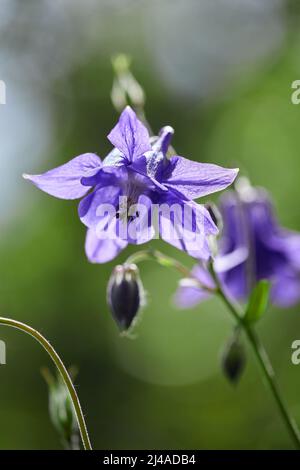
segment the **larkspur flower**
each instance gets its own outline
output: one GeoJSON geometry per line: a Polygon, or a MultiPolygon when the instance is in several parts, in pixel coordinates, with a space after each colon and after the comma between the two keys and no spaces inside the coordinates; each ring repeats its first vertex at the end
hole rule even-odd
{"type": "Polygon", "coordinates": [[[238,169],[226,169],[216,165],[195,162],[176,155],[169,158],[167,153],[174,130],[169,126],[162,128],[158,137],[150,137],[147,129],[130,107],[126,107],[117,124],[107,136],[114,148],[102,162],[96,154],[88,153],[79,156],[59,167],[40,175],[23,175],[40,189],[53,196],[64,199],[84,198],[79,202],[79,217],[88,228],[85,247],[88,259],[92,262],[101,263],[111,260],[129,243],[138,244],[147,242],[154,237],[157,231],[164,240],[198,258],[209,259],[210,253],[207,237],[216,234],[218,230],[209,213],[204,206],[196,203],[195,199],[223,189],[232,183],[237,174],[238,169]],[[153,206],[165,207],[163,212],[159,210],[157,224],[153,221],[153,206]],[[189,243],[195,234],[199,235],[202,243],[189,243]],[[175,205],[181,214],[171,212],[175,205]],[[180,217],[184,212],[184,218],[180,217]]]}
{"type": "MultiPolygon", "coordinates": [[[[275,217],[270,197],[264,189],[251,187],[246,179],[240,179],[236,192],[228,191],[221,197],[220,208],[223,218],[224,229],[219,242],[219,253],[214,262],[215,269],[226,292],[231,298],[242,301],[247,299],[255,284],[264,278],[271,282],[271,299],[274,304],[284,307],[290,306],[300,301],[300,234],[281,227],[275,217]]],[[[184,279],[175,296],[175,301],[180,307],[187,308],[195,305],[209,296],[208,292],[199,288],[197,283],[192,279],[184,279]]],[[[199,264],[194,267],[192,273],[203,285],[211,288],[215,287],[213,281],[205,266],[199,264]]]]}

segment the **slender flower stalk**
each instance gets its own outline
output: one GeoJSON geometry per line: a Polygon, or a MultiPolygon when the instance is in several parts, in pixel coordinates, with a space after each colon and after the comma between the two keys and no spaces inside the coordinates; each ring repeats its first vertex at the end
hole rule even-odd
{"type": "MultiPolygon", "coordinates": [[[[176,259],[166,255],[157,250],[148,249],[146,250],[141,250],[128,257],[125,264],[136,264],[142,261],[150,260],[155,261],[162,266],[170,267],[176,270],[182,276],[186,278],[191,277],[191,273],[189,269],[185,265],[181,263],[176,259]]],[[[215,293],[216,289],[208,286],[202,283],[196,276],[193,280],[197,283],[198,287],[207,291],[210,293],[215,293]]]]}
{"type": "MultiPolygon", "coordinates": [[[[288,412],[287,408],[277,384],[274,371],[267,353],[258,338],[253,327],[248,324],[244,321],[243,313],[238,305],[230,300],[224,292],[213,266],[211,262],[210,267],[210,271],[215,283],[215,289],[205,285],[196,277],[192,279],[200,288],[215,294],[222,300],[230,312],[238,326],[245,334],[253,350],[261,369],[264,378],[270,389],[288,431],[297,449],[300,449],[300,432],[295,422],[288,412]]],[[[153,260],[157,262],[161,265],[167,267],[175,268],[180,275],[191,278],[192,275],[188,268],[173,258],[165,255],[156,250],[144,250],[135,253],[128,258],[126,263],[138,263],[147,260],[153,260]]]]}
{"type": "Polygon", "coordinates": [[[300,450],[300,432],[293,418],[290,416],[277,384],[274,371],[271,363],[266,351],[256,334],[253,327],[246,323],[243,319],[243,315],[238,306],[231,301],[225,294],[218,277],[215,271],[212,263],[211,262],[210,270],[217,288],[216,292],[225,304],[237,323],[244,332],[253,350],[259,364],[265,380],[268,385],[277,405],[287,429],[289,431],[290,435],[294,442],[296,448],[300,450]]]}
{"type": "Polygon", "coordinates": [[[77,393],[67,370],[62,360],[48,340],[39,332],[26,324],[20,322],[9,318],[0,317],[0,325],[4,325],[12,327],[28,334],[36,340],[37,340],[47,352],[51,358],[60,374],[69,392],[74,408],[80,432],[83,445],[85,450],[92,450],[91,442],[90,441],[85,420],[77,393]]]}

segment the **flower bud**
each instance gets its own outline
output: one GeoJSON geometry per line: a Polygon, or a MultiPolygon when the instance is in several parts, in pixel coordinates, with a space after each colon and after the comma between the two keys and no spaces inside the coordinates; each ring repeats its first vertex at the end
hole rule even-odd
{"type": "MultiPolygon", "coordinates": [[[[49,395],[49,412],[51,421],[58,432],[60,436],[65,448],[74,450],[79,448],[79,431],[74,408],[68,389],[60,376],[54,377],[47,369],[43,369],[42,373],[48,385],[49,395]]],[[[72,371],[69,372],[72,376],[72,371]]]]}
{"type": "Polygon", "coordinates": [[[114,319],[122,331],[128,330],[132,325],[137,316],[139,310],[143,303],[144,296],[143,287],[139,275],[139,271],[136,265],[132,264],[128,265],[117,265],[114,269],[108,284],[107,295],[107,301],[114,319]]]}
{"type": "Polygon", "coordinates": [[[235,331],[235,332],[226,345],[221,358],[221,363],[224,374],[228,380],[232,383],[237,383],[245,367],[246,363],[246,355],[244,347],[240,339],[240,331],[235,331]]]}
{"type": "Polygon", "coordinates": [[[128,104],[134,108],[143,108],[145,101],[145,95],[143,90],[139,83],[136,80],[130,70],[131,58],[124,54],[118,54],[112,58],[112,63],[114,71],[114,79],[111,94],[112,103],[118,111],[122,111],[128,104]]]}

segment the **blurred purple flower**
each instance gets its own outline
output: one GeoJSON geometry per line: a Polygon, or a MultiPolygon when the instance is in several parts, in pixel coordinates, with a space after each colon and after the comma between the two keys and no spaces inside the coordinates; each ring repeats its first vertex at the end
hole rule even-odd
{"type": "MultiPolygon", "coordinates": [[[[291,306],[300,300],[300,234],[280,227],[274,215],[271,201],[265,190],[252,187],[244,181],[237,192],[229,191],[222,196],[220,204],[224,227],[222,235],[219,241],[219,253],[214,262],[214,266],[225,291],[232,298],[238,300],[246,300],[254,286],[259,280],[266,279],[272,283],[271,299],[274,304],[285,307],[291,306]]],[[[198,288],[196,282],[191,279],[185,279],[179,287],[175,296],[175,302],[182,308],[192,307],[209,296],[208,292],[198,288]]],[[[213,280],[204,266],[196,265],[191,273],[207,287],[214,287],[213,280]]]]}
{"type": "Polygon", "coordinates": [[[158,137],[150,137],[148,131],[130,107],[126,107],[117,124],[107,137],[115,147],[102,162],[97,155],[89,153],[81,155],[61,166],[40,175],[23,175],[39,188],[49,194],[62,199],[74,199],[83,197],[79,204],[79,217],[88,228],[85,249],[90,262],[102,263],[113,259],[129,243],[138,244],[148,242],[156,233],[152,211],[153,207],[163,205],[166,210],[158,214],[157,229],[164,240],[198,258],[208,259],[210,255],[207,236],[216,234],[218,230],[206,208],[196,203],[193,199],[221,190],[230,185],[237,175],[237,169],[226,169],[215,165],[193,162],[179,156],[166,157],[173,131],[168,125],[162,129],[158,137]],[[171,214],[174,204],[184,216],[184,220],[177,215],[171,214]],[[197,233],[200,237],[201,243],[190,243],[191,236],[197,233]],[[107,207],[113,207],[113,212],[108,211],[107,207]]]}

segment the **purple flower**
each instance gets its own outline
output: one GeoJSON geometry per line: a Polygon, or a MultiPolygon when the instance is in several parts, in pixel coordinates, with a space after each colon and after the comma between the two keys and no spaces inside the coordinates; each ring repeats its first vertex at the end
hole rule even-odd
{"type": "Polygon", "coordinates": [[[64,199],[74,199],[83,197],[79,204],[79,217],[88,228],[85,247],[88,258],[91,262],[101,263],[111,260],[129,243],[136,244],[145,243],[159,234],[164,240],[198,258],[208,259],[211,254],[206,237],[217,234],[217,228],[205,207],[196,203],[194,199],[226,188],[235,179],[238,169],[227,169],[214,165],[194,162],[179,156],[166,157],[173,131],[168,125],[161,130],[158,137],[150,137],[148,131],[130,107],[126,107],[120,117],[119,121],[107,137],[115,147],[102,162],[96,154],[84,154],[59,167],[40,175],[23,175],[42,190],[53,196],[64,199]]]}
{"type": "MultiPolygon", "coordinates": [[[[271,200],[264,189],[253,188],[244,181],[240,181],[237,192],[228,191],[221,197],[220,208],[223,218],[224,229],[219,242],[219,253],[214,262],[215,269],[227,294],[237,300],[246,300],[254,286],[259,280],[266,279],[272,283],[271,298],[273,303],[283,307],[292,305],[300,300],[300,234],[280,227],[274,215],[271,200]]],[[[181,307],[191,307],[209,296],[206,290],[199,289],[196,282],[191,279],[183,281],[176,294],[175,301],[181,307]]],[[[214,283],[209,273],[203,266],[197,265],[193,270],[193,275],[208,287],[213,287],[214,283]]]]}

